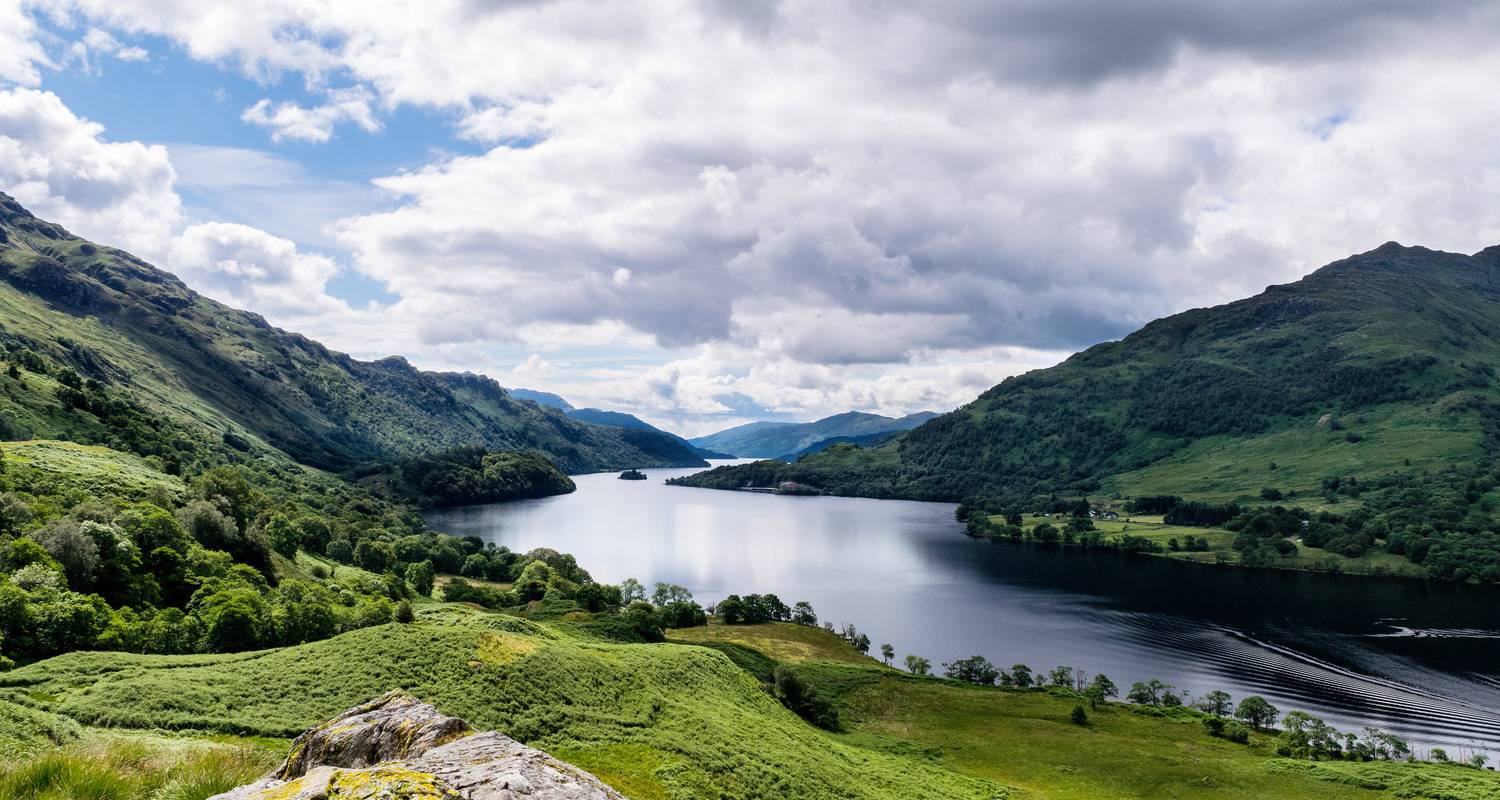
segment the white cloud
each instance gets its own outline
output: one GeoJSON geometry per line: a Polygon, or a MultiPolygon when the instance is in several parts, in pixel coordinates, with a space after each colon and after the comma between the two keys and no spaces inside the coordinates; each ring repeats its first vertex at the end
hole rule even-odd
{"type": "Polygon", "coordinates": [[[102,74],[102,60],[106,55],[122,61],[139,62],[149,60],[149,53],[142,47],[125,45],[109,32],[96,27],[90,27],[82,38],[72,43],[68,49],[67,64],[77,64],[82,71],[97,76],[102,74]]]}
{"type": "MultiPolygon", "coordinates": [[[[489,149],[476,154],[431,156],[430,163],[376,181],[395,203],[347,209],[333,232],[360,272],[399,296],[372,331],[336,314],[323,323],[338,347],[401,350],[433,364],[507,369],[526,352],[558,362],[551,387],[594,404],[660,410],[684,421],[762,411],[815,416],[845,406],[895,411],[954,402],[1007,374],[1178,309],[1235,298],[1389,239],[1470,252],[1500,239],[1500,165],[1488,133],[1500,126],[1500,108],[1490,101],[1500,9],[1471,2],[1240,3],[1215,0],[1128,4],[1033,0],[998,3],[783,2],[773,5],[665,0],[623,6],[571,0],[520,3],[428,2],[199,4],[181,0],[56,0],[51,5],[105,30],[167,36],[194,58],[227,65],[268,83],[295,72],[317,102],[310,106],[264,99],[243,113],[277,140],[328,141],[345,124],[376,131],[385,112],[406,103],[452,116],[455,135],[489,149]],[[639,357],[594,374],[550,350],[582,339],[614,342],[639,357]]],[[[222,158],[216,174],[224,195],[332,200],[334,194],[252,187],[255,169],[236,187],[222,158]]],[[[13,73],[34,72],[38,56],[23,56],[13,73]]]]}
{"type": "Polygon", "coordinates": [[[202,293],[235,307],[252,309],[287,324],[303,318],[343,314],[348,306],[326,294],[326,284],[338,271],[337,263],[325,256],[300,252],[293,242],[245,225],[213,222],[189,226],[174,238],[166,264],[177,275],[202,293]]]}
{"type": "Polygon", "coordinates": [[[51,66],[51,62],[37,38],[37,27],[35,21],[23,8],[20,0],[0,0],[0,82],[10,81],[28,87],[37,86],[42,78],[37,66],[51,66]]]}
{"type": "Polygon", "coordinates": [[[244,121],[270,130],[272,140],[278,142],[289,139],[311,142],[326,142],[332,137],[336,126],[343,122],[351,122],[368,132],[378,131],[381,125],[374,115],[368,93],[358,88],[328,92],[329,103],[309,108],[290,102],[273,103],[268,99],[262,99],[246,109],[240,117],[244,121]]]}
{"type": "Polygon", "coordinates": [[[532,353],[524,360],[511,369],[511,375],[523,378],[530,378],[550,376],[556,371],[556,366],[536,353],[532,353]]]}
{"type": "Polygon", "coordinates": [[[166,252],[172,233],[181,217],[181,202],[173,187],[175,174],[165,148],[133,142],[105,142],[102,126],[74,115],[53,93],[21,88],[0,92],[0,187],[41,217],[57,222],[81,236],[130,250],[148,259],[160,259],[166,252]]]}

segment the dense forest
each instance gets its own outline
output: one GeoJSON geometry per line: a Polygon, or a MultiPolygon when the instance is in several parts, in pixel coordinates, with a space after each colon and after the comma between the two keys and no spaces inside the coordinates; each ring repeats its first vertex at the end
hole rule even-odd
{"type": "Polygon", "coordinates": [[[422,507],[494,502],[542,497],[573,492],[576,488],[574,482],[542,455],[532,452],[494,452],[478,446],[467,446],[412,458],[376,474],[369,483],[378,489],[422,507]]]}

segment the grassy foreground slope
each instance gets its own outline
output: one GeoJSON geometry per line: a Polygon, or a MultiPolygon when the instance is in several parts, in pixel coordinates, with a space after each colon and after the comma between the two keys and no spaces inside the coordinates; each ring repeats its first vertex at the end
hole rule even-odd
{"type": "MultiPolygon", "coordinates": [[[[236,310],[197,294],[179,280],[125,252],[90,243],[30,214],[6,195],[0,194],[0,346],[12,353],[28,351],[204,432],[272,446],[305,464],[337,470],[475,443],[493,449],[541,451],[569,471],[704,464],[691,449],[666,434],[598,426],[570,419],[561,411],[514,399],[492,380],[476,375],[422,372],[398,357],[361,362],[304,337],[272,327],[256,314],[236,310]]],[[[89,427],[56,403],[57,386],[45,375],[13,375],[0,396],[0,439],[53,438],[91,441],[89,427]]]]}
{"type": "Polygon", "coordinates": [[[586,640],[516,618],[446,611],[434,622],[369,629],[322,642],[272,652],[192,659],[77,653],[17,670],[0,681],[61,714],[98,726],[192,729],[285,737],[393,687],[402,687],[481,728],[495,728],[564,757],[638,797],[885,797],[984,798],[1004,795],[998,786],[900,756],[841,743],[803,723],[762,690],[758,681],[712,649],[671,645],[630,645],[586,640]]]}
{"type": "Polygon", "coordinates": [[[625,644],[588,635],[587,616],[576,612],[549,622],[429,603],[415,624],[383,626],[293,648],[223,656],[152,657],[110,653],[73,653],[0,675],[0,706],[69,726],[88,725],[80,746],[132,729],[177,730],[176,736],[286,736],[392,687],[402,687],[483,728],[496,728],[593,772],[632,798],[1260,798],[1482,798],[1500,791],[1500,776],[1464,768],[1402,764],[1304,764],[1274,757],[1267,738],[1257,735],[1247,747],[1209,738],[1193,718],[1141,714],[1117,703],[1092,712],[1086,727],[1068,721],[1076,698],[1040,691],[1005,690],[916,677],[880,665],[820,630],[783,624],[675,630],[666,644],[625,644]],[[789,665],[840,708],[843,731],[820,731],[788,712],[762,687],[775,664],[789,665]]]}
{"type": "Polygon", "coordinates": [[[991,496],[1013,503],[1052,493],[1181,494],[1221,500],[1255,496],[1264,485],[1315,495],[1325,477],[1437,470],[1482,459],[1492,451],[1500,351],[1500,247],[1469,256],[1391,244],[1326,266],[1303,279],[1224,306],[1192,310],[1155,321],[1120,341],[1096,345],[1055,366],[1008,379],[964,407],[926,423],[892,443],[872,449],[834,448],[792,464],[728,467],[690,477],[684,483],[723,489],[793,480],[831,493],[960,501],[991,496]]]}

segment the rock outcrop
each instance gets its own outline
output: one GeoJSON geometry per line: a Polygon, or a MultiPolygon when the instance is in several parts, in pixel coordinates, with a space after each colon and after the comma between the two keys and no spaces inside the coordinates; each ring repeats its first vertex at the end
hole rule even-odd
{"type": "Polygon", "coordinates": [[[435,708],[397,690],[309,730],[296,739],[286,761],[263,779],[209,800],[561,800],[623,800],[622,796],[589,774],[496,732],[474,733],[467,722],[440,714],[435,708]]]}

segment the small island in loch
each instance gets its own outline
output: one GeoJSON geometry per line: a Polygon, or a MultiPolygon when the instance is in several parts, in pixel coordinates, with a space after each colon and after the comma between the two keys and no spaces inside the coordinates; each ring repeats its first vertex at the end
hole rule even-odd
{"type": "Polygon", "coordinates": [[[628,469],[620,473],[617,479],[624,480],[643,481],[647,479],[647,475],[636,469],[628,469]]]}

